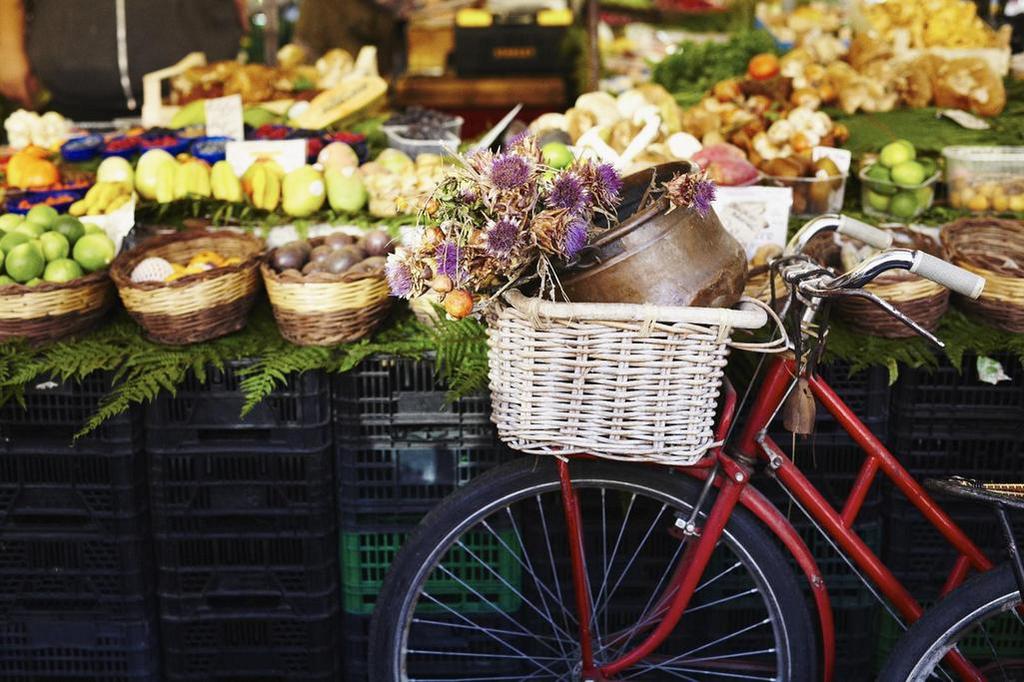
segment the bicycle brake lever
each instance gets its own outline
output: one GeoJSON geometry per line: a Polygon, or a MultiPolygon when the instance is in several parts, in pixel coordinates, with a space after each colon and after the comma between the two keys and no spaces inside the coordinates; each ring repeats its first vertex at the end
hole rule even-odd
{"type": "Polygon", "coordinates": [[[903,313],[890,303],[869,291],[862,289],[839,289],[830,291],[828,295],[839,296],[854,296],[868,299],[891,316],[911,329],[941,350],[945,349],[945,344],[939,339],[911,318],[903,313]]]}

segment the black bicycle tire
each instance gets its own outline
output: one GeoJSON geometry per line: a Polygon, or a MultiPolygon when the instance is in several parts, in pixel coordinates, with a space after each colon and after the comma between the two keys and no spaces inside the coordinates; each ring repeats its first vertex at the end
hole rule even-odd
{"type": "Polygon", "coordinates": [[[1000,602],[1014,599],[1020,602],[1020,593],[1012,567],[1007,563],[972,578],[951,593],[930,609],[904,633],[891,653],[879,677],[880,682],[907,682],[926,678],[934,668],[933,658],[942,659],[939,652],[948,642],[947,636],[955,637],[984,618],[1001,611],[1000,602]]]}
{"type": "MultiPolygon", "coordinates": [[[[475,479],[435,507],[411,534],[394,560],[381,590],[371,624],[369,654],[370,678],[376,682],[400,681],[400,663],[396,654],[404,627],[403,618],[408,600],[416,598],[419,591],[408,587],[450,530],[464,523],[468,516],[493,500],[502,499],[531,485],[558,480],[553,458],[523,458],[498,467],[475,479]]],[[[814,628],[810,609],[799,578],[770,532],[747,511],[737,508],[726,528],[760,567],[763,576],[771,576],[770,584],[789,639],[790,682],[819,679],[819,639],[814,628]]],[[[658,468],[594,461],[578,461],[571,465],[573,479],[587,480],[601,477],[648,487],[664,492],[674,488],[676,498],[694,500],[700,488],[692,479],[658,468]]]]}

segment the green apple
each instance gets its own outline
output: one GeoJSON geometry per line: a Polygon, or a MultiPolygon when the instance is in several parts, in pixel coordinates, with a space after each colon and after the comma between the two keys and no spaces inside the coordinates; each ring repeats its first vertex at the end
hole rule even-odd
{"type": "Polygon", "coordinates": [[[915,186],[920,184],[926,179],[924,167],[916,161],[905,161],[892,167],[891,172],[891,176],[894,183],[901,186],[915,186]]]}
{"type": "Polygon", "coordinates": [[[410,157],[400,150],[388,148],[382,151],[376,160],[378,164],[388,171],[393,173],[400,174],[405,171],[414,169],[414,162],[410,157]]]}
{"type": "Polygon", "coordinates": [[[892,168],[904,162],[914,160],[916,156],[916,151],[910,143],[904,140],[897,140],[896,142],[890,143],[883,147],[879,156],[879,161],[887,167],[892,168]]]}
{"type": "Polygon", "coordinates": [[[889,211],[890,197],[883,194],[877,193],[869,189],[866,194],[868,206],[875,210],[883,212],[889,211]]]}
{"type": "Polygon", "coordinates": [[[868,184],[869,188],[875,193],[889,195],[893,194],[898,190],[892,183],[892,178],[889,169],[880,163],[876,163],[869,168],[865,175],[868,178],[875,181],[868,184]]]}
{"type": "Polygon", "coordinates": [[[890,213],[899,218],[907,219],[911,218],[917,213],[919,205],[918,200],[913,191],[901,191],[892,198],[889,209],[890,213]]]}

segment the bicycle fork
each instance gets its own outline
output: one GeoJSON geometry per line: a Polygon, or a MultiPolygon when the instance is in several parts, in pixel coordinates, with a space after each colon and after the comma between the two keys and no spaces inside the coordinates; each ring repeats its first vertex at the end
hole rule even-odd
{"type": "Polygon", "coordinates": [[[701,528],[692,529],[697,541],[685,547],[678,567],[662,594],[656,599],[656,626],[643,642],[614,661],[601,665],[594,660],[591,626],[592,608],[578,500],[572,485],[568,461],[560,459],[558,465],[563,506],[566,518],[576,607],[578,612],[581,661],[580,682],[608,682],[652,653],[674,630],[684,614],[726,525],[750,477],[750,470],[734,460],[722,454],[720,450],[716,452],[721,481],[717,496],[701,528]]]}

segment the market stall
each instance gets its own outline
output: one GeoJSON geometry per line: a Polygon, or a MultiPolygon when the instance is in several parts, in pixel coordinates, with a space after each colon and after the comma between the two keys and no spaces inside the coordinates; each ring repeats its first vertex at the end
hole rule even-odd
{"type": "MultiPolygon", "coordinates": [[[[866,286],[943,341],[943,350],[861,299],[843,299],[828,309],[828,343],[818,371],[918,478],[952,474],[1015,482],[1024,402],[1024,92],[1007,27],[964,0],[923,0],[911,3],[805,3],[793,12],[768,3],[592,3],[578,12],[545,9],[515,22],[500,11],[466,9],[411,26],[409,36],[453,58],[416,52],[409,71],[390,82],[379,74],[372,46],[355,55],[335,49],[313,60],[285,45],[272,65],[211,62],[198,53],[149,76],[140,121],[87,128],[56,114],[18,110],[6,118],[0,239],[0,517],[1,571],[0,678],[119,680],[367,680],[370,618],[392,558],[426,512],[476,476],[515,457],[490,419],[488,326],[513,288],[590,303],[732,307],[744,295],[775,311],[794,293],[770,266],[807,219],[836,212],[883,227],[900,246],[948,260],[986,281],[977,301],[908,272],[890,273],[866,286]],[[555,47],[582,40],[588,9],[594,25],[574,67],[555,47]],[[638,258],[631,270],[604,271],[624,253],[638,258]],[[600,51],[600,79],[577,77],[600,51]]],[[[901,632],[784,494],[765,490],[813,551],[833,592],[840,679],[871,679],[901,632]]],[[[855,530],[926,603],[934,600],[954,559],[899,499],[875,486],[864,492],[855,530]]],[[[861,451],[825,410],[811,411],[812,436],[770,430],[838,506],[859,478],[861,451]]],[[[485,542],[503,576],[457,571],[436,583],[456,612],[484,592],[505,606],[524,598],[521,568],[485,542]]],[[[880,252],[838,232],[814,243],[814,262],[842,275],[880,252]]],[[[726,373],[741,388],[751,377],[766,339],[742,332],[726,373]]],[[[1000,547],[988,518],[967,507],[953,515],[987,550],[1000,547]]],[[[458,674],[461,661],[435,660],[437,676],[458,674]]]]}

